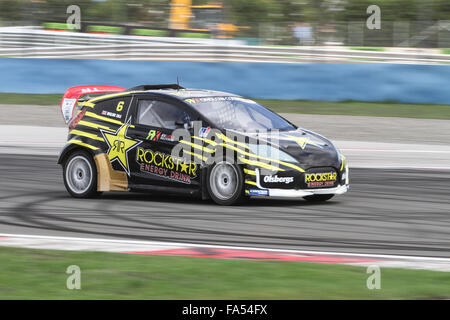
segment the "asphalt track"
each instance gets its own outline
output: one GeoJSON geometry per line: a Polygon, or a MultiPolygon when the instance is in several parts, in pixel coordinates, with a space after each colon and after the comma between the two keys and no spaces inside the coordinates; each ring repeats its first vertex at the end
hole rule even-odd
{"type": "Polygon", "coordinates": [[[0,154],[0,233],[119,239],[128,239],[260,247],[282,249],[319,250],[373,254],[390,254],[438,257],[450,257],[450,171],[426,170],[397,170],[357,168],[351,170],[351,192],[323,204],[311,204],[301,201],[252,200],[241,206],[221,207],[209,201],[174,196],[124,193],[108,193],[97,199],[81,200],[71,198],[63,187],[61,168],[57,165],[55,156],[0,154]]]}

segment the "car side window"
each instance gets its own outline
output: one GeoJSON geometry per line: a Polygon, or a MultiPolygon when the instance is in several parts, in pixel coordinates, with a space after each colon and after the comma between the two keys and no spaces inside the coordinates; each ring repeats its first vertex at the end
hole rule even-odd
{"type": "Polygon", "coordinates": [[[164,128],[171,129],[177,129],[176,121],[189,121],[189,115],[185,111],[178,107],[169,103],[161,101],[153,100],[139,100],[138,107],[138,123],[144,125],[164,128]]]}

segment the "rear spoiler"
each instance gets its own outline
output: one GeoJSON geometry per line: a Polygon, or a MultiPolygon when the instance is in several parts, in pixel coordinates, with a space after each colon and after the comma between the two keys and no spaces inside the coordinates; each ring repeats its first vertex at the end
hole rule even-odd
{"type": "Polygon", "coordinates": [[[85,86],[78,86],[69,88],[65,93],[61,101],[61,110],[66,124],[70,122],[74,115],[75,106],[77,105],[77,102],[80,97],[87,94],[112,93],[125,91],[125,88],[116,86],[100,85],[87,85],[85,86]]]}

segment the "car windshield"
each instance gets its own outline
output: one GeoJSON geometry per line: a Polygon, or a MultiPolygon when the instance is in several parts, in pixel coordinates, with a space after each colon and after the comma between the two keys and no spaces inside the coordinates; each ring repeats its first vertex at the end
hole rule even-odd
{"type": "Polygon", "coordinates": [[[193,98],[185,99],[185,101],[193,106],[197,110],[221,129],[230,129],[245,132],[252,132],[264,130],[295,130],[295,127],[279,116],[262,106],[251,100],[238,97],[204,97],[202,98],[193,98]]]}

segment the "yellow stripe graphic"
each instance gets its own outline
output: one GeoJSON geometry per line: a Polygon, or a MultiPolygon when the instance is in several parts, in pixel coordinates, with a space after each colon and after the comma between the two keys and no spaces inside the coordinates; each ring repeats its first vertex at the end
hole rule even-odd
{"type": "Polygon", "coordinates": [[[222,143],[219,145],[226,147],[226,148],[230,148],[242,154],[252,157],[273,162],[276,162],[285,166],[290,167],[299,171],[303,173],[304,172],[306,171],[294,164],[275,159],[268,158],[253,154],[251,154],[247,152],[237,148],[233,146],[227,145],[222,143]]]}
{"type": "Polygon", "coordinates": [[[213,145],[211,146],[216,146],[217,144],[216,142],[211,140],[195,136],[193,136],[193,138],[201,140],[207,143],[213,145]]]}
{"type": "Polygon", "coordinates": [[[341,154],[342,163],[341,164],[340,171],[342,171],[345,163],[346,161],[346,157],[345,156],[341,154]]]}
{"type": "Polygon", "coordinates": [[[245,183],[248,184],[252,185],[257,186],[256,182],[247,180],[245,180],[245,183]]]}
{"type": "Polygon", "coordinates": [[[219,134],[216,135],[225,142],[229,142],[230,143],[235,144],[242,147],[246,149],[251,149],[244,143],[243,143],[236,141],[230,139],[224,135],[219,133],[219,134]]]}
{"type": "Polygon", "coordinates": [[[70,140],[66,143],[68,144],[70,143],[79,145],[84,147],[89,148],[93,150],[97,150],[100,148],[84,143],[83,142],[78,140],[73,139],[71,140],[70,140]]]}
{"type": "Polygon", "coordinates": [[[124,124],[120,121],[112,119],[98,115],[92,112],[86,112],[86,114],[85,115],[90,117],[98,119],[104,121],[110,122],[116,124],[120,125],[124,124]]]}
{"type": "MultiPolygon", "coordinates": [[[[247,149],[251,149],[243,143],[229,139],[224,135],[220,133],[216,135],[225,142],[219,143],[219,144],[211,140],[205,139],[200,137],[194,136],[194,138],[207,142],[215,146],[216,145],[222,146],[226,148],[229,148],[239,153],[247,156],[264,160],[278,163],[285,166],[292,168],[303,173],[305,170],[298,166],[292,163],[287,162],[280,160],[265,157],[250,153],[244,150],[242,150],[233,145],[228,144],[231,143],[243,147],[247,149]]],[[[275,168],[280,171],[286,171],[274,166],[257,161],[259,163],[257,166],[268,168],[275,168]]],[[[205,151],[209,152],[210,148],[209,150],[207,147],[205,151]]]]}
{"type": "Polygon", "coordinates": [[[130,91],[128,92],[123,92],[111,94],[100,96],[89,100],[89,102],[94,102],[105,99],[121,96],[128,95],[134,92],[130,91]]]}
{"type": "Polygon", "coordinates": [[[245,169],[244,167],[244,173],[251,175],[256,175],[256,172],[253,170],[245,169]]]}
{"type": "Polygon", "coordinates": [[[89,122],[82,120],[77,123],[80,125],[81,125],[94,128],[97,129],[102,129],[110,131],[114,131],[114,130],[106,126],[101,125],[89,122]]]}
{"type": "Polygon", "coordinates": [[[254,160],[246,159],[242,157],[238,158],[244,163],[248,164],[253,166],[260,167],[275,171],[285,171],[284,169],[262,162],[254,160]]]}
{"type": "Polygon", "coordinates": [[[89,133],[78,130],[73,130],[68,133],[71,134],[87,137],[96,140],[105,142],[104,141],[104,139],[94,134],[89,133]]]}
{"type": "Polygon", "coordinates": [[[185,152],[199,158],[200,159],[204,161],[206,161],[208,158],[198,154],[185,150],[182,151],[185,152]]]}
{"type": "Polygon", "coordinates": [[[213,153],[216,151],[202,146],[200,145],[195,144],[184,140],[180,140],[179,142],[189,145],[195,148],[196,149],[198,149],[209,153],[213,153]]]}
{"type": "Polygon", "coordinates": [[[92,107],[92,108],[95,107],[95,104],[90,102],[85,102],[81,104],[81,106],[92,107]]]}

